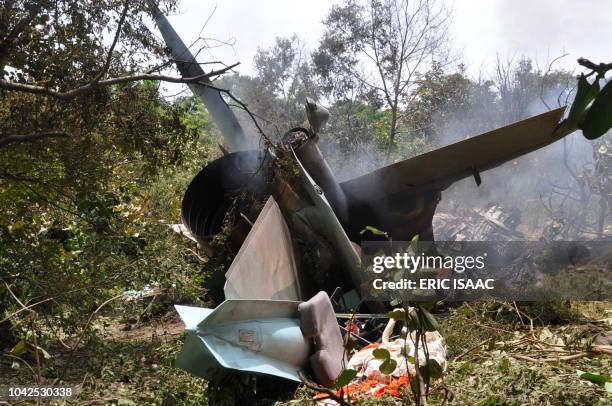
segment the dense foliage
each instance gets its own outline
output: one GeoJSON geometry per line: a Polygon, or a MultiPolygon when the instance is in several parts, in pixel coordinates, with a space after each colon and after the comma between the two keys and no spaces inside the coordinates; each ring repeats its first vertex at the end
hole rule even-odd
{"type": "Polygon", "coordinates": [[[4,81],[0,87],[0,269],[2,320],[1,348],[8,349],[20,339],[37,335],[41,347],[51,335],[55,341],[67,340],[67,347],[77,346],[90,331],[90,315],[97,307],[126,290],[155,285],[184,295],[184,275],[198,276],[197,259],[187,255],[168,225],[178,221],[180,196],[191,176],[208,160],[214,158],[216,135],[202,107],[191,98],[169,101],[160,94],[158,82],[129,82],[97,87],[69,99],[12,89],[6,83],[35,84],[60,91],[68,91],[90,81],[102,71],[106,77],[125,75],[154,66],[164,51],[143,18],[149,10],[146,2],[110,2],[4,2],[0,16],[3,34],[0,47],[4,81]],[[120,24],[122,29],[116,45],[110,52],[107,37],[114,34],[120,24]]]}

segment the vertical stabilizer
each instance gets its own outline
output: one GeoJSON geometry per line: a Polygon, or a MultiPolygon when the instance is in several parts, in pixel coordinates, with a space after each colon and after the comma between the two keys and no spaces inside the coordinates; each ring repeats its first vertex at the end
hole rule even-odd
{"type": "MultiPolygon", "coordinates": [[[[229,145],[236,151],[248,149],[252,146],[247,137],[236,116],[222,97],[219,91],[197,83],[189,83],[188,85],[193,93],[200,98],[229,145]]],[[[185,78],[195,77],[204,75],[204,71],[163,14],[156,7],[154,16],[157,25],[176,65],[182,76],[185,78]]],[[[201,80],[204,83],[211,83],[209,79],[205,78],[201,80]]]]}

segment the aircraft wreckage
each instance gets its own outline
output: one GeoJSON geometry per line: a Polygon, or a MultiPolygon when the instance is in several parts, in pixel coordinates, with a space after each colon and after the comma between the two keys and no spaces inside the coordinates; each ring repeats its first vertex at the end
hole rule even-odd
{"type": "MultiPolygon", "coordinates": [[[[208,254],[212,255],[212,239],[222,231],[229,233],[229,241],[238,251],[224,278],[224,302],[214,309],[176,306],[189,334],[176,365],[201,377],[210,377],[218,367],[273,375],[299,381],[298,371],[310,370],[318,384],[330,386],[346,362],[341,333],[332,302],[340,298],[346,308],[356,310],[360,302],[358,288],[362,280],[360,252],[361,233],[368,225],[383,230],[394,240],[408,241],[418,234],[420,240],[433,241],[432,220],[442,191],[458,180],[472,176],[480,186],[480,173],[561,139],[572,131],[559,124],[565,109],[557,109],[376,170],[350,180],[338,182],[317,145],[318,135],[329,117],[328,110],[308,99],[304,108],[311,128],[294,128],[285,135],[282,148],[256,148],[258,140],[250,139],[219,91],[208,81],[188,83],[193,93],[201,99],[231,150],[205,167],[191,182],[182,201],[183,226],[208,254]],[[265,202],[253,224],[246,215],[265,202]],[[281,175],[282,167],[292,165],[293,180],[281,175]],[[346,294],[339,298],[333,292],[338,287],[346,294]]],[[[182,77],[204,76],[204,72],[162,13],[157,11],[155,20],[182,77]]]]}

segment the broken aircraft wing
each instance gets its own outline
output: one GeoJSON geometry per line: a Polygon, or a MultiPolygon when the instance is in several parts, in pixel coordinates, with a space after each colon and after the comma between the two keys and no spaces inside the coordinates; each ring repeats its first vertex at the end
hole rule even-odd
{"type": "Polygon", "coordinates": [[[458,180],[498,166],[508,161],[557,141],[567,134],[557,134],[555,129],[563,114],[565,108],[559,108],[459,142],[432,151],[379,169],[341,183],[342,188],[349,198],[353,198],[359,201],[369,200],[373,197],[381,198],[399,193],[403,196],[424,191],[443,190],[458,180]]]}

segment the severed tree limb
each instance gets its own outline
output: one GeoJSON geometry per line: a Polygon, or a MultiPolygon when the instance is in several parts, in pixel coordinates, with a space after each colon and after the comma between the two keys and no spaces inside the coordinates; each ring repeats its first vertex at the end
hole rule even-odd
{"type": "MultiPolygon", "coordinates": [[[[43,299],[32,304],[27,304],[22,308],[7,316],[4,319],[0,320],[0,324],[1,324],[9,320],[23,312],[26,311],[32,312],[34,307],[49,301],[54,301],[64,295],[65,295],[93,288],[99,288],[95,286],[89,286],[89,287],[74,289],[62,292],[61,294],[43,299]]],[[[6,283],[6,281],[2,280],[3,281],[6,283]]]]}
{"type": "Polygon", "coordinates": [[[608,355],[612,355],[612,347],[608,346],[601,346],[593,346],[588,350],[572,354],[562,356],[545,358],[535,358],[527,355],[519,354],[514,354],[510,353],[509,355],[514,358],[523,360],[531,362],[552,362],[569,361],[585,357],[602,354],[608,355]]]}
{"type": "Polygon", "coordinates": [[[187,78],[169,76],[144,73],[142,74],[130,75],[107,79],[96,82],[91,82],[71,90],[65,91],[58,91],[46,87],[30,84],[19,83],[0,79],[0,89],[16,91],[27,93],[44,95],[67,101],[71,100],[80,95],[91,92],[97,88],[111,85],[145,80],[160,81],[175,83],[192,83],[213,77],[219,76],[240,64],[236,63],[226,67],[193,77],[187,78]]]}
{"type": "Polygon", "coordinates": [[[63,132],[39,132],[41,133],[25,134],[26,135],[18,134],[13,134],[1,137],[0,138],[0,148],[9,144],[16,143],[30,142],[42,139],[53,138],[69,138],[70,134],[63,132]]]}

